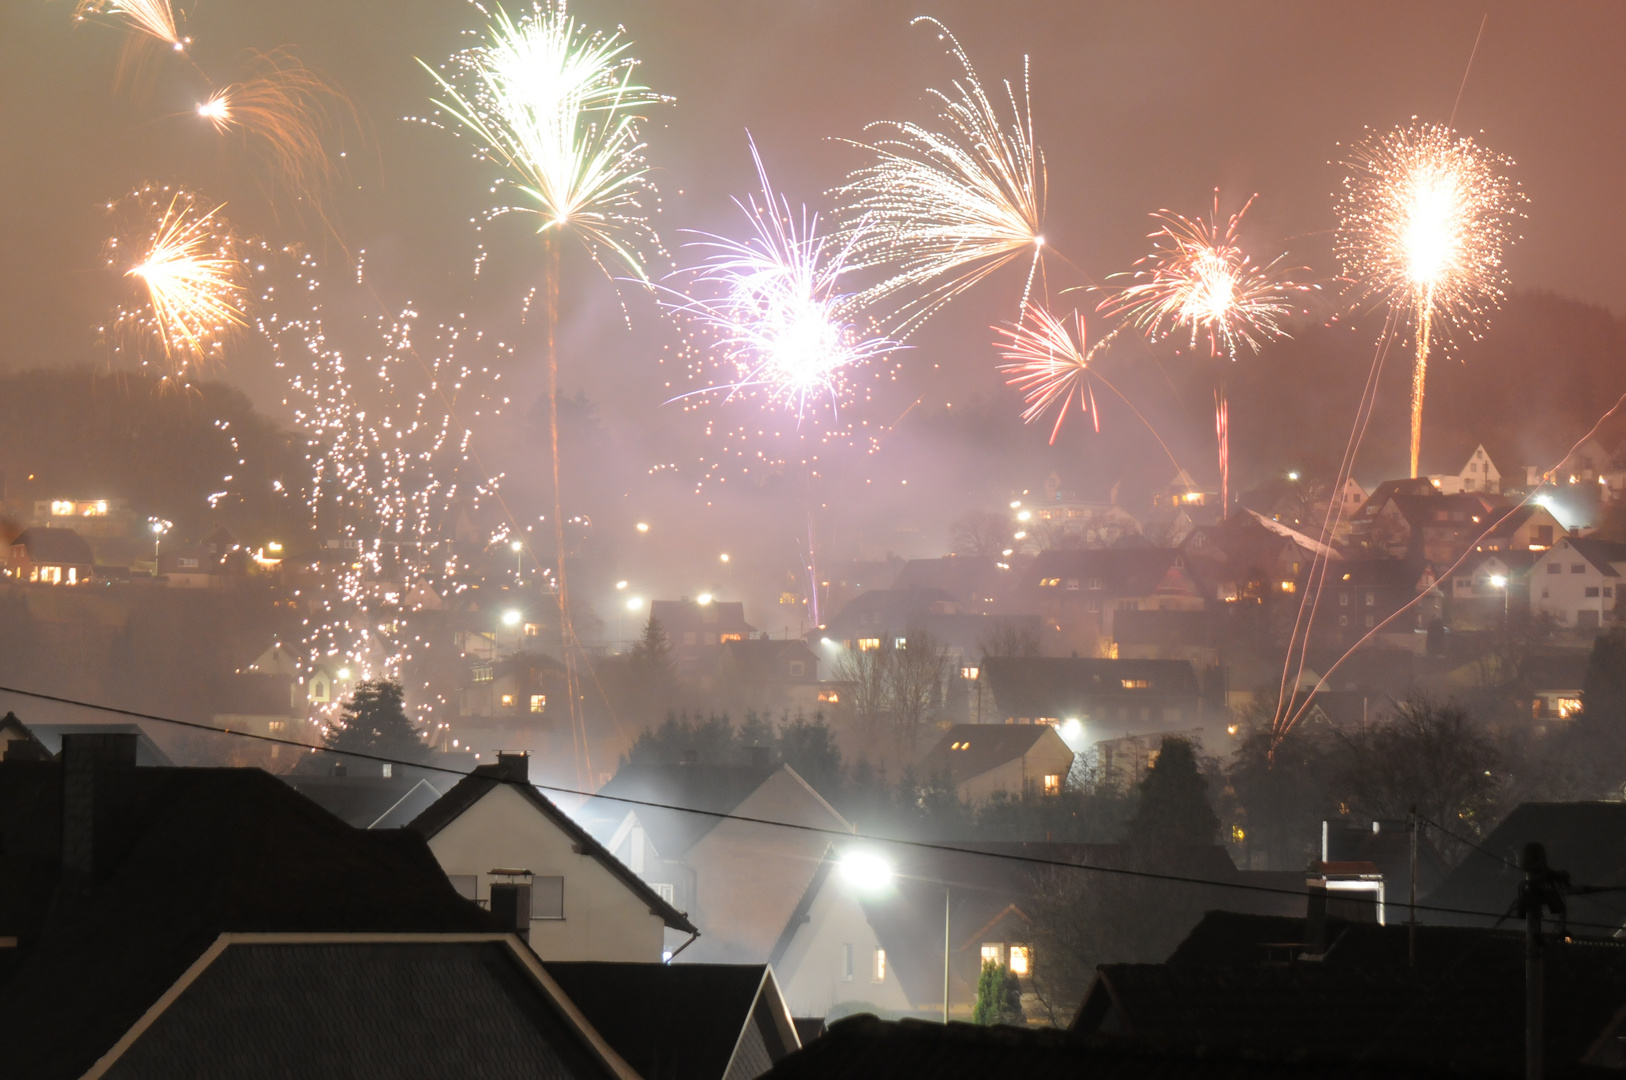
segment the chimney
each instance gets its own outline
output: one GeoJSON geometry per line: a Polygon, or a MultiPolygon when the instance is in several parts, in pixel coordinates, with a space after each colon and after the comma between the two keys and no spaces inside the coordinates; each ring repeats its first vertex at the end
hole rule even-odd
{"type": "Polygon", "coordinates": [[[498,777],[506,781],[524,784],[529,784],[529,753],[525,751],[499,751],[494,771],[498,777]]]}
{"type": "Polygon", "coordinates": [[[131,733],[64,734],[62,741],[61,759],[63,771],[62,867],[64,883],[78,887],[88,887],[93,881],[96,870],[96,825],[98,816],[106,821],[116,810],[114,795],[108,781],[118,774],[132,772],[136,765],[138,735],[131,733]]]}

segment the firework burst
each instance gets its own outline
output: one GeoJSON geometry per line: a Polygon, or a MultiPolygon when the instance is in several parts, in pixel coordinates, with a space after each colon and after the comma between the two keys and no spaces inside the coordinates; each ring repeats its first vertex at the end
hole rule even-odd
{"type": "Polygon", "coordinates": [[[221,359],[226,338],[247,323],[244,310],[246,269],[238,240],[220,213],[224,204],[205,211],[192,193],[166,188],[141,188],[125,201],[141,218],[140,232],[131,240],[110,239],[107,246],[109,265],[141,284],[146,302],[140,310],[120,313],[115,329],[157,340],[170,376],[180,379],[197,366],[221,359]]]}
{"type": "Polygon", "coordinates": [[[1026,407],[1021,418],[1031,424],[1053,407],[1058,408],[1049,441],[1054,444],[1071,404],[1076,400],[1079,411],[1091,413],[1099,432],[1099,415],[1090,383],[1091,365],[1097,351],[1110,342],[1117,333],[1116,329],[1091,346],[1087,346],[1084,316],[1075,310],[1071,324],[1042,307],[1029,301],[1023,320],[1010,326],[992,328],[1004,340],[995,343],[1004,361],[997,369],[1007,376],[1007,384],[1018,388],[1023,394],[1026,407]]]}
{"type": "Polygon", "coordinates": [[[499,167],[533,204],[499,209],[538,214],[540,231],[573,229],[597,258],[606,250],[641,279],[646,278],[642,248],[658,243],[642,209],[641,198],[651,190],[640,136],[641,108],[667,100],[631,80],[636,65],[620,35],[592,31],[568,15],[563,0],[554,0],[516,22],[499,8],[490,18],[486,42],[453,56],[449,77],[424,64],[445,95],[433,102],[477,140],[482,156],[499,167]]]}
{"type": "Polygon", "coordinates": [[[1353,147],[1344,165],[1349,169],[1339,201],[1335,248],[1345,276],[1351,280],[1358,300],[1387,303],[1396,315],[1414,324],[1416,341],[1410,454],[1412,475],[1418,474],[1426,368],[1436,318],[1476,334],[1480,317],[1501,303],[1506,279],[1502,258],[1525,195],[1504,172],[1513,162],[1438,124],[1417,124],[1370,136],[1353,147]]]}
{"type": "Polygon", "coordinates": [[[867,320],[851,294],[842,290],[848,257],[863,231],[853,230],[840,240],[820,234],[818,217],[803,207],[799,215],[772,188],[764,165],[753,141],[751,151],[761,185],[760,199],[734,200],[748,220],[752,235],[744,242],[704,233],[693,246],[711,251],[701,265],[689,271],[698,287],[713,295],[699,300],[682,294],[668,306],[691,317],[713,333],[731,379],[691,394],[726,389],[730,394],[760,389],[772,404],[793,411],[800,422],[811,402],[824,398],[834,412],[847,394],[846,378],[851,368],[890,353],[897,345],[885,336],[866,331],[867,320]]]}
{"type": "Polygon", "coordinates": [[[171,46],[176,51],[184,51],[189,39],[181,37],[174,8],[168,0],[79,0],[75,10],[75,18],[82,21],[94,16],[104,16],[118,21],[139,32],[171,46]]]}
{"type": "Polygon", "coordinates": [[[864,294],[869,304],[900,295],[899,333],[908,332],[957,295],[1026,253],[1032,256],[1022,300],[1025,307],[1042,254],[1045,183],[1044,159],[1034,142],[1026,72],[1020,97],[1008,81],[1004,85],[1011,112],[1009,123],[990,98],[959,42],[936,20],[921,16],[913,21],[935,25],[963,70],[951,93],[930,91],[940,104],[940,131],[909,122],[884,121],[872,126],[890,129],[894,136],[871,143],[853,143],[876,156],[873,163],[855,172],[837,193],[850,199],[854,225],[864,231],[854,244],[854,268],[884,268],[888,276],[864,294]]]}
{"type": "Polygon", "coordinates": [[[1241,247],[1236,234],[1253,198],[1221,228],[1218,224],[1218,194],[1209,220],[1194,219],[1163,209],[1151,215],[1161,225],[1149,235],[1155,249],[1138,263],[1130,283],[1102,302],[1097,309],[1107,315],[1121,315],[1152,338],[1164,337],[1178,329],[1188,330],[1193,349],[1199,338],[1206,338],[1212,356],[1225,355],[1234,360],[1241,344],[1256,353],[1262,342],[1285,335],[1280,322],[1294,312],[1293,294],[1305,292],[1308,286],[1292,282],[1280,256],[1264,266],[1254,263],[1241,247]]]}

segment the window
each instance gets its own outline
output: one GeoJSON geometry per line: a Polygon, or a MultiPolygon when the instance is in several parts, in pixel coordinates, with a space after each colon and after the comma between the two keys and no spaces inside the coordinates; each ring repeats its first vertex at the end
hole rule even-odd
{"type": "Polygon", "coordinates": [[[472,676],[474,682],[488,682],[492,680],[493,676],[493,670],[491,664],[477,664],[473,667],[472,676]]]}
{"type": "Polygon", "coordinates": [[[805,662],[800,660],[794,660],[789,662],[788,667],[790,676],[795,677],[803,677],[805,674],[805,662]]]}
{"type": "Polygon", "coordinates": [[[907,639],[904,637],[894,637],[894,648],[899,649],[907,649],[907,639]]]}
{"type": "Polygon", "coordinates": [[[524,636],[529,637],[534,637],[538,636],[540,632],[540,628],[539,624],[533,623],[525,623],[523,628],[524,636]]]}
{"type": "Polygon", "coordinates": [[[1099,613],[1101,610],[1101,604],[1100,600],[1092,598],[1087,601],[1087,611],[1093,613],[1099,613]]]}
{"type": "Polygon", "coordinates": [[[875,948],[873,956],[872,981],[878,983],[884,982],[886,977],[886,967],[887,963],[885,950],[881,948],[875,948]]]}
{"type": "Polygon", "coordinates": [[[1375,626],[1375,615],[1368,614],[1365,618],[1365,625],[1367,628],[1371,628],[1375,626]]]}
{"type": "Polygon", "coordinates": [[[1365,596],[1365,606],[1371,607],[1375,606],[1375,592],[1368,591],[1365,596]]]}
{"type": "Polygon", "coordinates": [[[1101,579],[1098,577],[1090,577],[1087,582],[1087,587],[1091,590],[1100,590],[1102,587],[1101,579]]]}
{"type": "Polygon", "coordinates": [[[1338,617],[1338,626],[1347,626],[1348,622],[1348,616],[1341,613],[1338,617]]]}
{"type": "Polygon", "coordinates": [[[960,669],[961,678],[968,680],[976,680],[979,676],[979,668],[975,666],[967,666],[960,669]]]}
{"type": "Polygon", "coordinates": [[[1056,795],[1060,793],[1061,785],[1061,778],[1059,774],[1045,774],[1043,777],[1043,791],[1045,795],[1056,795]]]}
{"type": "Polygon", "coordinates": [[[1000,943],[985,943],[981,947],[980,954],[982,965],[991,963],[1001,966],[1004,962],[1003,947],[1000,943]]]}
{"type": "Polygon", "coordinates": [[[1060,583],[1060,578],[1053,577],[1049,578],[1041,579],[1040,583],[1040,587],[1057,587],[1060,583]]]}
{"type": "Polygon", "coordinates": [[[664,901],[670,904],[675,902],[675,886],[671,883],[657,882],[650,885],[653,891],[664,901]]]}
{"type": "Polygon", "coordinates": [[[1144,679],[1121,679],[1121,686],[1125,689],[1148,689],[1152,686],[1150,680],[1144,679]]]}
{"type": "Polygon", "coordinates": [[[515,697],[512,693],[508,694],[502,694],[500,699],[502,707],[511,707],[514,705],[515,697]]]}
{"type": "Polygon", "coordinates": [[[1544,600],[1549,598],[1550,594],[1549,589],[1544,587],[1541,591],[1541,598],[1544,600]]]}
{"type": "Polygon", "coordinates": [[[1067,578],[1065,587],[1067,591],[1078,591],[1080,587],[1080,583],[1078,578],[1067,578]]]}
{"type": "Polygon", "coordinates": [[[842,981],[852,981],[854,973],[854,947],[850,942],[842,945],[842,981]]]}
{"type": "Polygon", "coordinates": [[[383,778],[388,779],[392,777],[393,769],[393,764],[388,762],[382,764],[381,769],[381,774],[383,778]]]}
{"type": "MultiPolygon", "coordinates": [[[[1349,602],[1349,597],[1347,593],[1341,593],[1339,598],[1340,606],[1348,606],[1349,602]]],[[[1462,584],[1460,581],[1458,585],[1462,584]]]]}
{"type": "Polygon", "coordinates": [[[1469,589],[1472,585],[1472,580],[1468,578],[1458,578],[1456,581],[1456,587],[1460,589],[1469,589]]]}
{"type": "Polygon", "coordinates": [[[1013,975],[1026,976],[1031,972],[1031,962],[1030,947],[1023,945],[1014,945],[1010,947],[1008,968],[1013,975]]]}
{"type": "Polygon", "coordinates": [[[200,561],[195,557],[179,557],[176,564],[183,569],[194,569],[198,567],[200,561]]]}
{"type": "Polygon", "coordinates": [[[1562,573],[1562,565],[1555,562],[1547,564],[1547,572],[1550,574],[1558,574],[1562,573]]]}
{"type": "Polygon", "coordinates": [[[859,651],[868,651],[875,650],[880,648],[880,640],[877,636],[876,638],[862,638],[858,639],[857,644],[859,651]]]}
{"type": "Polygon", "coordinates": [[[531,919],[564,920],[564,878],[560,876],[539,876],[532,879],[531,910],[531,919]]]}
{"type": "Polygon", "coordinates": [[[274,734],[282,732],[286,729],[286,722],[279,720],[273,720],[268,722],[268,731],[274,734]]]}
{"type": "Polygon", "coordinates": [[[1571,574],[1582,574],[1585,572],[1585,568],[1584,564],[1571,564],[1571,574]]]}
{"type": "Polygon", "coordinates": [[[1596,598],[1600,596],[1600,588],[1595,586],[1594,586],[1584,588],[1584,595],[1588,598],[1596,598]]]}
{"type": "Polygon", "coordinates": [[[533,713],[541,713],[545,711],[546,703],[546,696],[541,694],[532,694],[530,697],[530,711],[533,713]]]}
{"type": "Polygon", "coordinates": [[[1289,580],[1285,580],[1281,582],[1281,591],[1285,593],[1292,593],[1296,592],[1296,582],[1289,580]]]}

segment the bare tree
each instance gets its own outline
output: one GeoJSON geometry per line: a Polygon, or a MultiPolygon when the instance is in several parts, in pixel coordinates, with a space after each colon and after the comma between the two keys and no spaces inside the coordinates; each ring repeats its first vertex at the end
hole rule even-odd
{"type": "Polygon", "coordinates": [[[836,680],[847,684],[847,705],[861,733],[866,739],[875,740],[890,712],[893,659],[893,650],[887,641],[880,647],[869,649],[848,649],[841,654],[834,667],[836,680]]]}
{"type": "Polygon", "coordinates": [[[1041,656],[1041,644],[1039,636],[1031,630],[1007,621],[1001,621],[977,640],[982,657],[1009,657],[1032,658],[1041,656]]]}
{"type": "Polygon", "coordinates": [[[953,549],[957,554],[997,558],[1011,545],[1013,533],[1009,518],[1001,513],[973,509],[951,524],[951,541],[953,549]]]}
{"type": "Polygon", "coordinates": [[[890,684],[890,705],[899,742],[906,747],[912,746],[922,726],[934,715],[942,697],[942,683],[949,666],[948,650],[924,629],[916,628],[907,632],[893,654],[890,684]]]}

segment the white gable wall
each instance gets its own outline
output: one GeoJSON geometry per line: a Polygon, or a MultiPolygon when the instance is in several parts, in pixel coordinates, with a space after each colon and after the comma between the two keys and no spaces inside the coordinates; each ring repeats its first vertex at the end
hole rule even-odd
{"type": "Polygon", "coordinates": [[[894,968],[894,958],[888,956],[883,980],[875,980],[876,953],[882,947],[858,900],[837,869],[828,875],[810,907],[808,921],[799,928],[774,970],[793,1016],[824,1017],[838,1003],[863,1003],[872,1012],[908,1012],[915,1008],[905,995],[894,968]],[[846,971],[849,950],[853,962],[850,979],[846,971]]]}
{"type": "Polygon", "coordinates": [[[493,868],[525,869],[537,876],[561,876],[564,880],[564,919],[533,919],[528,941],[542,960],[658,962],[663,958],[664,922],[627,885],[592,856],[574,853],[572,839],[509,785],[497,785],[428,841],[432,853],[448,877],[477,876],[476,897],[482,903],[489,902],[493,868]]]}

